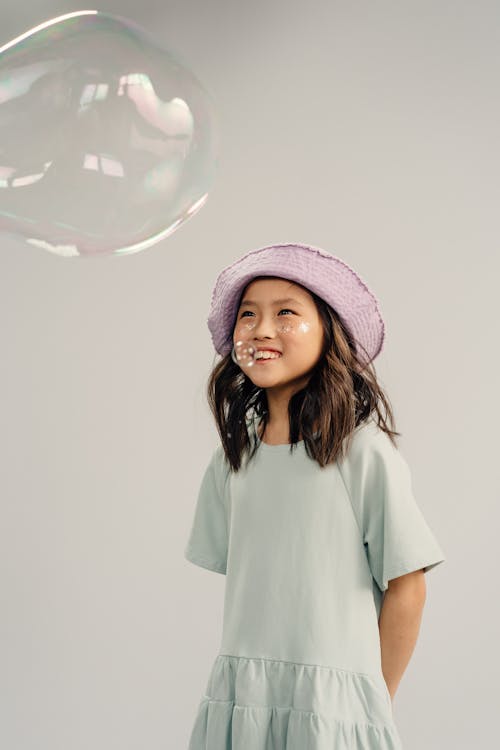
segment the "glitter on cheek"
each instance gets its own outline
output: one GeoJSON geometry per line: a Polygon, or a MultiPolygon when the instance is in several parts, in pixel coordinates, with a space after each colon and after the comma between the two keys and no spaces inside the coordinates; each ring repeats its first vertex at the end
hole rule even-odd
{"type": "MultiPolygon", "coordinates": [[[[274,327],[276,335],[289,335],[306,334],[311,332],[312,324],[306,320],[300,321],[290,315],[284,316],[276,323],[274,327]]],[[[253,332],[258,326],[256,318],[245,316],[238,319],[234,328],[233,335],[238,338],[249,339],[253,332]]],[[[265,331],[271,335],[271,330],[272,326],[265,331]]]]}

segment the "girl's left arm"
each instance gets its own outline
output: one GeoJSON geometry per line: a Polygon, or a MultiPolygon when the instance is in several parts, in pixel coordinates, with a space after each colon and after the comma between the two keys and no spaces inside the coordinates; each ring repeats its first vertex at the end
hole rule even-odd
{"type": "Polygon", "coordinates": [[[408,663],[414,650],[419,632],[426,595],[425,575],[422,568],[407,574],[390,580],[383,599],[379,619],[379,629],[381,650],[382,670],[391,698],[393,698],[408,663]]]}

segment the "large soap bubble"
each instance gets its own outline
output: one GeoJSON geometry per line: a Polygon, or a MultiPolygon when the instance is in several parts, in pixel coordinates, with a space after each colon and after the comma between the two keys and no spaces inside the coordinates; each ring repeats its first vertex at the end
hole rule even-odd
{"type": "Polygon", "coordinates": [[[129,20],[92,10],[63,15],[39,25],[0,48],[0,230],[22,236],[28,242],[63,257],[137,253],[168,236],[204,205],[215,174],[217,159],[217,138],[213,102],[196,77],[144,30],[129,20]]]}
{"type": "Polygon", "coordinates": [[[252,367],[255,363],[257,355],[257,349],[251,344],[242,340],[237,340],[232,348],[231,353],[232,360],[242,368],[245,367],[252,367]]]}

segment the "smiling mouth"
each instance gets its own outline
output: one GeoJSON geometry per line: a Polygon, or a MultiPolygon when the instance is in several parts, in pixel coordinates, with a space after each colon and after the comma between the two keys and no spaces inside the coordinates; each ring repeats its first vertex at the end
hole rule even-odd
{"type": "Polygon", "coordinates": [[[261,364],[276,361],[282,357],[282,355],[278,353],[278,356],[274,356],[265,358],[263,357],[255,359],[255,363],[257,364],[261,364]]]}

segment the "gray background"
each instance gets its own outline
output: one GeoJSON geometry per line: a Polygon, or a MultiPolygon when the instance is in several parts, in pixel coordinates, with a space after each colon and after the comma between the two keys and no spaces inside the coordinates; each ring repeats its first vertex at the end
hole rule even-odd
{"type": "MultiPolygon", "coordinates": [[[[126,15],[156,34],[166,47],[179,51],[210,92],[217,105],[222,149],[218,176],[205,207],[168,239],[136,255],[82,262],[63,259],[10,238],[2,241],[0,273],[2,328],[2,410],[0,554],[0,747],[12,750],[153,750],[184,747],[220,641],[225,577],[185,562],[183,555],[200,480],[218,436],[205,399],[205,383],[215,358],[206,323],[212,286],[220,269],[253,247],[289,240],[321,246],[350,263],[376,292],[387,323],[387,340],[375,366],[395,410],[401,449],[411,466],[417,499],[448,560],[427,576],[427,602],[417,646],[394,699],[394,714],[406,750],[457,750],[491,746],[497,734],[498,686],[498,455],[498,278],[500,9],[497,2],[446,0],[369,2],[184,0],[101,3],[97,8],[126,15]]],[[[90,4],[3,1],[1,15],[2,43],[45,20],[90,4]]]]}

